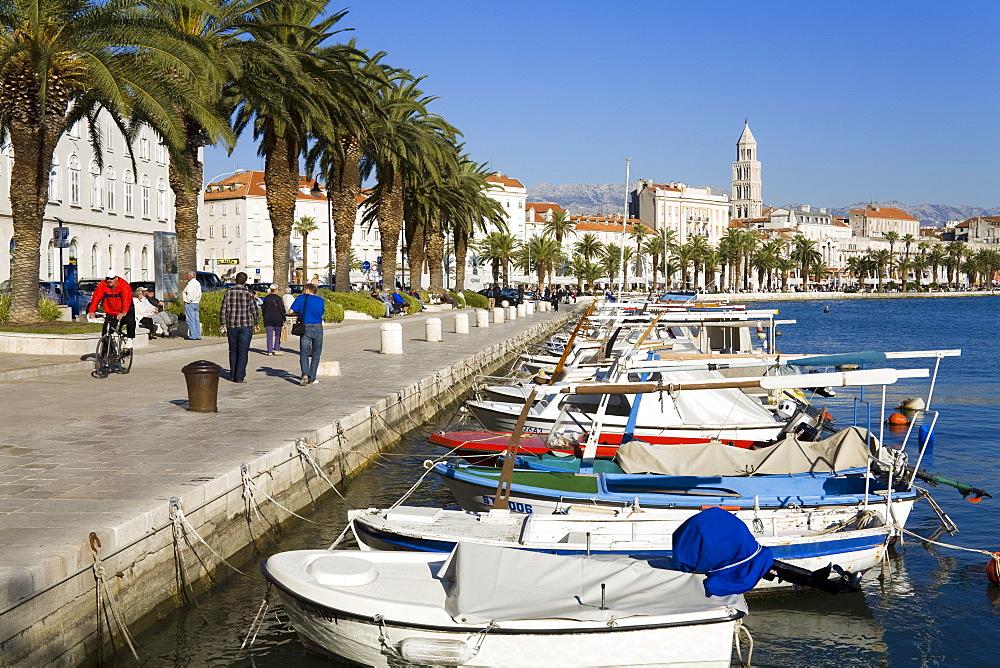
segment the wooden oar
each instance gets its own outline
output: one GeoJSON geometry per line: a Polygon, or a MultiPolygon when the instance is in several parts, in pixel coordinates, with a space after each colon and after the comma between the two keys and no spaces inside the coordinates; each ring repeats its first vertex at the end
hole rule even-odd
{"type": "Polygon", "coordinates": [[[527,417],[536,397],[536,389],[532,389],[526,400],[510,437],[504,456],[503,466],[494,499],[493,509],[508,510],[511,485],[514,467],[514,461],[520,440],[527,417]]]}

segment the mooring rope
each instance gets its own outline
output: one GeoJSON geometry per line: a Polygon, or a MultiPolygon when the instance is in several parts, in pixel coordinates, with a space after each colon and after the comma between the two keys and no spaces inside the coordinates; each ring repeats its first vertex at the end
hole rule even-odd
{"type": "Polygon", "coordinates": [[[175,541],[178,534],[182,536],[202,565],[205,569],[207,574],[211,577],[210,571],[198,553],[187,539],[191,534],[224,564],[230,567],[234,571],[251,579],[261,581],[262,579],[244,572],[232,564],[205,541],[187,519],[179,503],[171,503],[170,512],[171,520],[174,526],[175,532],[175,541]]]}
{"type": "Polygon", "coordinates": [[[112,646],[114,648],[114,631],[111,625],[111,620],[107,618],[107,611],[110,610],[111,615],[120,632],[136,661],[141,663],[133,636],[128,628],[123,615],[120,611],[116,600],[107,582],[106,570],[99,555],[101,544],[96,533],[90,532],[90,545],[94,559],[93,570],[96,582],[98,624],[100,625],[101,612],[104,611],[106,621],[111,638],[112,646]]]}
{"type": "MultiPolygon", "coordinates": [[[[261,488],[255,484],[249,475],[245,465],[241,470],[245,492],[254,503],[255,508],[257,508],[255,495],[255,491],[259,492],[270,501],[286,512],[302,520],[312,523],[317,523],[308,518],[302,516],[289,509],[268,494],[261,488]]],[[[266,522],[273,527],[272,523],[266,519],[258,509],[257,512],[262,518],[266,522]]]]}
{"type": "Polygon", "coordinates": [[[352,509],[357,509],[343,495],[335,486],[322,469],[312,457],[309,453],[307,444],[301,439],[296,439],[296,449],[302,457],[306,459],[312,467],[315,472],[326,481],[332,490],[352,509]]]}
{"type": "Polygon", "coordinates": [[[998,566],[1000,566],[1000,556],[987,550],[976,548],[970,548],[941,542],[924,537],[905,529],[897,523],[892,527],[901,532],[912,536],[924,542],[932,544],[941,547],[970,552],[977,553],[985,555],[998,562],[998,566]]]}

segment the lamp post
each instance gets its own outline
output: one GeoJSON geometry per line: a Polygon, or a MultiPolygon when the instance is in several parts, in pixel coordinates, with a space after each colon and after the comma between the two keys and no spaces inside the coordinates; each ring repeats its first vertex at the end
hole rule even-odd
{"type": "Polygon", "coordinates": [[[621,273],[621,279],[618,294],[618,300],[621,300],[624,283],[627,275],[624,259],[627,227],[628,207],[628,192],[630,176],[630,164],[631,158],[626,158],[626,176],[625,183],[624,208],[622,226],[622,234],[620,254],[621,273]]]}
{"type": "MultiPolygon", "coordinates": [[[[246,170],[239,168],[234,170],[223,172],[205,181],[202,188],[202,195],[200,199],[200,204],[203,210],[204,204],[204,195],[208,185],[215,182],[222,177],[244,173],[246,170]]],[[[214,273],[216,269],[214,260],[211,268],[214,273]]],[[[199,220],[201,220],[201,215],[199,215],[199,220]]],[[[198,214],[202,214],[201,210],[198,214]]]]}

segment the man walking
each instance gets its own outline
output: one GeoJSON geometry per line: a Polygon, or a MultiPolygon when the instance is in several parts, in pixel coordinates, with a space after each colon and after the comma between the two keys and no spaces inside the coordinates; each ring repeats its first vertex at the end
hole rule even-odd
{"type": "Polygon", "coordinates": [[[259,313],[255,295],[245,286],[249,276],[244,272],[239,272],[236,276],[236,285],[228,290],[223,298],[220,312],[221,332],[227,335],[229,344],[230,375],[232,382],[245,383],[249,349],[253,333],[259,333],[259,313]]]}
{"type": "Polygon", "coordinates": [[[184,304],[184,308],[188,331],[186,338],[189,340],[201,340],[200,303],[202,292],[200,284],[197,280],[196,272],[190,270],[187,274],[188,282],[182,293],[182,297],[184,304]]]}
{"type": "Polygon", "coordinates": [[[325,309],[325,299],[316,296],[317,287],[312,284],[308,284],[303,287],[303,294],[299,295],[292,304],[288,313],[301,315],[305,330],[300,337],[300,368],[301,372],[300,385],[304,386],[318,382],[316,377],[323,345],[323,316],[325,309]]]}

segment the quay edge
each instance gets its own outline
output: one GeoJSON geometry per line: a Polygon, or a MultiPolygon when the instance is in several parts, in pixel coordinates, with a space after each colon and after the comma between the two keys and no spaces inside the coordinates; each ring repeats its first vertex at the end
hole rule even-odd
{"type": "Polygon", "coordinates": [[[268,541],[263,523],[247,503],[245,477],[253,481],[258,506],[268,521],[278,526],[295,518],[262,495],[266,493],[286,508],[299,514],[333,491],[329,486],[353,476],[381,451],[397,443],[405,433],[423,424],[469,389],[475,376],[496,368],[520,352],[526,343],[548,336],[580,312],[575,308],[560,317],[545,321],[407,385],[368,406],[301,435],[309,455],[331,481],[324,480],[293,442],[258,451],[246,463],[209,479],[192,481],[176,499],[183,513],[171,515],[171,498],[137,506],[117,528],[79,527],[84,539],[58,553],[38,553],[38,569],[15,569],[0,576],[0,666],[47,665],[63,666],[98,665],[112,656],[130,653],[109,608],[97,618],[98,601],[114,606],[133,635],[151,626],[164,614],[229,577],[238,577],[223,560],[251,564],[241,570],[256,577],[251,557],[268,541]],[[181,539],[180,568],[176,569],[174,533],[185,534],[197,553],[181,539]],[[104,547],[98,548],[99,565],[93,557],[85,535],[92,530],[104,547]],[[64,576],[66,565],[91,563],[100,567],[81,567],[64,576]],[[98,571],[102,574],[107,586],[98,588],[98,571]],[[190,529],[194,530],[212,549],[203,545],[190,529]]]}

